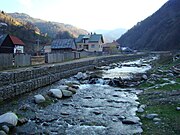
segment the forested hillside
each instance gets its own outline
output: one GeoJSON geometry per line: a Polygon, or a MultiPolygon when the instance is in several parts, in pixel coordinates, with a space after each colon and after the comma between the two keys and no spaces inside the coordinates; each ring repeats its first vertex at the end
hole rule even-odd
{"type": "Polygon", "coordinates": [[[143,50],[176,50],[180,49],[180,0],[170,0],[165,4],[156,12],[152,15],[150,16],[146,19],[138,23],[134,27],[129,30],[117,40],[122,46],[127,46],[134,49],[143,50]]]}
{"type": "Polygon", "coordinates": [[[26,45],[25,50],[26,48],[26,52],[32,52],[33,50],[33,45],[37,44],[36,43],[36,41],[38,38],[41,42],[41,44],[45,44],[50,42],[52,40],[49,37],[41,33],[39,29],[33,24],[29,22],[23,22],[16,19],[12,17],[3,11],[0,11],[0,23],[3,23],[7,25],[1,25],[0,34],[10,34],[15,36],[21,39],[26,45]]]}
{"type": "Polygon", "coordinates": [[[78,28],[75,27],[71,25],[62,23],[46,21],[39,19],[34,18],[26,14],[22,13],[11,13],[8,15],[10,15],[15,18],[26,23],[27,22],[29,22],[33,24],[39,29],[40,29],[41,32],[44,33],[52,38],[55,38],[58,32],[61,32],[68,31],[73,37],[77,37],[81,34],[85,34],[89,33],[85,30],[78,28]]]}

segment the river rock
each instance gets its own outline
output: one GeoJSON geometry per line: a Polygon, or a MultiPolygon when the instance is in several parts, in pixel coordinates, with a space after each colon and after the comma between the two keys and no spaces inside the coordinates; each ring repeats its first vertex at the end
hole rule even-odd
{"type": "Polygon", "coordinates": [[[176,107],[176,110],[179,111],[180,111],[180,107],[176,107]]]}
{"type": "Polygon", "coordinates": [[[115,79],[111,79],[108,84],[108,85],[112,86],[116,86],[120,87],[124,86],[124,83],[121,78],[113,78],[115,79]]]}
{"type": "Polygon", "coordinates": [[[12,112],[7,112],[9,113],[6,113],[2,115],[0,115],[0,124],[4,124],[3,123],[6,125],[7,124],[11,126],[16,126],[18,121],[18,118],[16,114],[12,112]]]}
{"type": "Polygon", "coordinates": [[[148,114],[147,113],[146,118],[151,119],[155,119],[153,118],[158,117],[158,114],[148,114]]]}
{"type": "Polygon", "coordinates": [[[62,95],[65,97],[70,97],[74,94],[70,91],[66,90],[62,90],[62,95]]]}
{"type": "Polygon", "coordinates": [[[62,98],[62,91],[59,89],[50,89],[48,93],[50,96],[57,98],[60,98],[58,99],[62,98]]]}
{"type": "Polygon", "coordinates": [[[0,130],[0,135],[8,135],[4,132],[6,131],[0,130]]]}
{"type": "Polygon", "coordinates": [[[127,117],[127,119],[123,119],[122,122],[124,124],[129,124],[129,125],[133,124],[137,124],[138,122],[139,121],[135,118],[136,119],[130,118],[128,119],[127,117]]]}
{"type": "Polygon", "coordinates": [[[19,118],[18,121],[18,125],[22,125],[28,122],[28,119],[26,118],[19,118]]]}
{"type": "Polygon", "coordinates": [[[147,105],[140,105],[137,111],[137,112],[141,113],[145,111],[144,110],[146,106],[147,105]]]}
{"type": "Polygon", "coordinates": [[[138,108],[137,112],[141,113],[145,111],[144,110],[143,108],[138,108]]]}
{"type": "Polygon", "coordinates": [[[79,89],[79,85],[72,85],[71,87],[75,89],[79,89]]]}
{"type": "Polygon", "coordinates": [[[44,96],[43,96],[40,94],[34,96],[35,103],[39,104],[40,103],[44,102],[45,100],[44,96]]]}
{"type": "MultiPolygon", "coordinates": [[[[3,125],[2,128],[2,130],[6,132],[8,134],[10,129],[9,128],[7,125],[3,125]]],[[[1,134],[0,133],[0,135],[1,135],[1,134]]]]}
{"type": "Polygon", "coordinates": [[[78,72],[77,76],[76,74],[75,77],[76,78],[79,80],[84,79],[82,80],[87,79],[87,77],[88,77],[86,73],[78,72]]]}
{"type": "Polygon", "coordinates": [[[74,94],[75,94],[77,90],[75,88],[69,87],[68,90],[72,92],[74,94]]]}
{"type": "Polygon", "coordinates": [[[57,87],[59,88],[58,89],[62,90],[63,89],[67,90],[68,88],[68,86],[66,85],[61,85],[57,87]]]}
{"type": "Polygon", "coordinates": [[[143,74],[142,77],[143,80],[147,80],[148,79],[147,75],[143,74]]]}
{"type": "Polygon", "coordinates": [[[167,76],[170,77],[174,77],[174,74],[172,73],[168,73],[167,76]]]}
{"type": "Polygon", "coordinates": [[[159,118],[153,118],[153,121],[158,122],[156,121],[161,121],[161,119],[159,118]]]}

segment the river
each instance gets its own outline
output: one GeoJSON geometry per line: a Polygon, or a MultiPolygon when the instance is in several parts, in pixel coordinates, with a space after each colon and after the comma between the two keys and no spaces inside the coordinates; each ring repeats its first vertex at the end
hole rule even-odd
{"type": "Polygon", "coordinates": [[[12,132],[12,134],[39,134],[62,135],[122,135],[141,134],[143,131],[141,125],[140,119],[136,116],[136,112],[140,103],[138,102],[138,98],[137,94],[141,92],[141,90],[139,90],[134,87],[118,87],[108,84],[109,79],[117,78],[121,77],[121,79],[131,79],[133,75],[138,73],[145,74],[151,67],[148,63],[156,58],[147,58],[134,61],[121,63],[114,63],[108,66],[99,67],[97,70],[89,72],[89,71],[85,74],[92,74],[99,75],[102,77],[94,79],[93,82],[88,79],[78,80],[75,76],[65,79],[60,80],[52,85],[39,89],[36,91],[22,95],[13,100],[11,100],[8,102],[0,105],[0,110],[2,114],[8,111],[12,111],[16,113],[20,117],[24,117],[28,119],[28,123],[16,127],[12,132]],[[49,104],[47,101],[47,105],[43,106],[38,105],[33,102],[34,95],[39,94],[45,95],[49,89],[55,88],[59,88],[60,86],[68,83],[72,83],[78,85],[77,93],[70,98],[56,99],[49,98],[49,104]],[[24,107],[27,109],[22,109],[24,107]]]}

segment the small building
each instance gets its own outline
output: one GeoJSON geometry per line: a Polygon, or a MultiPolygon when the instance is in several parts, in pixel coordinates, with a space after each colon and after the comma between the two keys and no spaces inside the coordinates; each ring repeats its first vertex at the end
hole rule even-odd
{"type": "Polygon", "coordinates": [[[44,44],[41,50],[42,50],[42,53],[51,53],[51,44],[44,44]]]}
{"type": "Polygon", "coordinates": [[[57,39],[53,41],[51,45],[51,52],[54,53],[60,53],[67,52],[71,52],[75,50],[76,50],[76,46],[75,41],[74,39],[57,39]]]}
{"type": "Polygon", "coordinates": [[[110,54],[117,53],[120,49],[120,44],[118,42],[114,41],[111,43],[107,43],[103,45],[103,52],[110,54]]]}
{"type": "Polygon", "coordinates": [[[18,53],[24,53],[24,49],[25,43],[24,45],[23,41],[16,37],[8,34],[4,34],[6,35],[1,35],[0,38],[0,53],[15,53],[13,54],[18,53]]]}
{"type": "Polygon", "coordinates": [[[91,52],[102,52],[102,45],[104,44],[104,40],[102,34],[91,34],[87,35],[79,35],[79,36],[76,40],[77,50],[83,50],[91,52]]]}

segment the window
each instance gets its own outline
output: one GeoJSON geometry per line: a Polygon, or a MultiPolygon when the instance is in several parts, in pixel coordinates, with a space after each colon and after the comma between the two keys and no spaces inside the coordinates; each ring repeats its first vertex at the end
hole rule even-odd
{"type": "Polygon", "coordinates": [[[91,48],[95,48],[95,44],[93,44],[92,43],[91,48]]]}

